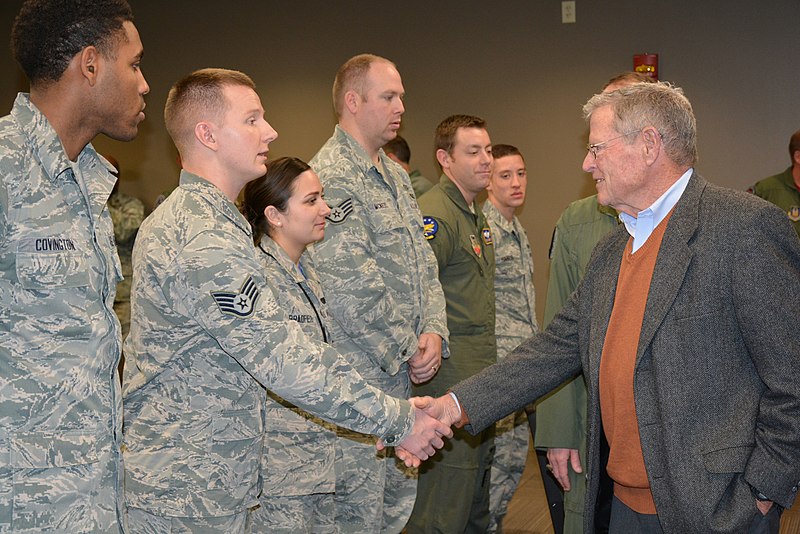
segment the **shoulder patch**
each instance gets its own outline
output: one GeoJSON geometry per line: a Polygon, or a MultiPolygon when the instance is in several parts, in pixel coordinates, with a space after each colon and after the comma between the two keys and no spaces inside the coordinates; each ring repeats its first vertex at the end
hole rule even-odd
{"type": "Polygon", "coordinates": [[[352,198],[348,198],[336,206],[335,207],[329,206],[331,209],[331,214],[325,219],[334,224],[339,224],[345,221],[348,216],[353,212],[353,207],[352,198]]]}
{"type": "Polygon", "coordinates": [[[438,231],[439,226],[437,221],[433,217],[427,216],[423,216],[423,234],[426,240],[432,240],[435,236],[438,231]]]}
{"type": "Polygon", "coordinates": [[[492,245],[493,243],[493,239],[490,227],[486,227],[482,229],[482,234],[483,240],[485,245],[492,245]]]}
{"type": "Polygon", "coordinates": [[[800,206],[792,205],[787,212],[788,217],[791,221],[796,222],[800,221],[800,206]]]}
{"type": "Polygon", "coordinates": [[[220,310],[223,314],[231,315],[243,318],[251,316],[255,309],[256,304],[260,296],[260,291],[253,280],[251,275],[245,281],[238,292],[231,292],[221,291],[211,292],[212,297],[220,310]]]}

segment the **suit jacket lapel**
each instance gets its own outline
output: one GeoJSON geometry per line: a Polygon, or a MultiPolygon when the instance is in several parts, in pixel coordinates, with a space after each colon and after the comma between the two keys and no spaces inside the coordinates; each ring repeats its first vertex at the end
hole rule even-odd
{"type": "Polygon", "coordinates": [[[677,204],[669,222],[660,247],[650,286],[637,352],[636,366],[638,366],[644,353],[651,343],[656,332],[660,326],[678,294],[693,254],[687,243],[695,233],[699,223],[699,207],[700,199],[707,182],[694,172],[685,190],[677,204]]]}

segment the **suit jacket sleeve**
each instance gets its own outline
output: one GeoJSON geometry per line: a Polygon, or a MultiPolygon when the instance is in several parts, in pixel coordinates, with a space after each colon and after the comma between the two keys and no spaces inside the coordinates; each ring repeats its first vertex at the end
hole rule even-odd
{"type": "Polygon", "coordinates": [[[746,481],[782,506],[789,507],[794,500],[800,482],[800,243],[796,234],[785,220],[786,215],[770,206],[753,215],[751,224],[741,235],[734,266],[734,302],[740,329],[764,388],[760,401],[754,436],[756,444],[747,463],[744,475],[746,481]]]}

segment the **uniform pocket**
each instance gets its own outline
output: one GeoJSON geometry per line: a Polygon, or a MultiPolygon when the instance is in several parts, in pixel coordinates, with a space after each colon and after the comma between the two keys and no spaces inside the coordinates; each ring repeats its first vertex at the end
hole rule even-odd
{"type": "Polygon", "coordinates": [[[87,294],[89,283],[89,267],[87,257],[79,251],[63,251],[56,253],[44,253],[18,252],[16,260],[16,272],[21,290],[17,290],[8,316],[21,331],[28,330],[27,335],[34,338],[42,336],[50,337],[56,335],[69,339],[87,339],[91,333],[91,325],[87,311],[87,294]]]}
{"type": "Polygon", "coordinates": [[[267,429],[265,433],[262,467],[263,494],[270,496],[292,496],[331,492],[335,491],[335,474],[334,469],[335,449],[335,433],[287,408],[269,408],[266,413],[267,429]]]}
{"type": "Polygon", "coordinates": [[[103,454],[96,434],[83,431],[68,432],[22,432],[11,435],[8,440],[8,464],[1,467],[12,474],[11,494],[8,507],[3,506],[3,513],[8,510],[15,530],[26,531],[61,531],[66,524],[73,532],[96,530],[99,524],[110,523],[108,505],[116,501],[113,477],[107,480],[108,486],[100,490],[107,472],[110,450],[103,454]],[[98,509],[101,502],[105,503],[104,510],[98,509]]]}
{"type": "Polygon", "coordinates": [[[208,468],[207,489],[214,492],[214,497],[222,509],[236,511],[242,507],[248,494],[257,486],[259,464],[263,442],[263,424],[261,410],[257,408],[221,412],[212,416],[211,428],[210,461],[206,464],[208,468]]]}

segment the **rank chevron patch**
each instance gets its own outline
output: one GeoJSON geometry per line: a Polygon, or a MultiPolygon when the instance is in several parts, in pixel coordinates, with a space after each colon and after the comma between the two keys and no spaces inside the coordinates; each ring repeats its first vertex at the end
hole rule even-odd
{"type": "Polygon", "coordinates": [[[353,207],[352,198],[348,198],[335,207],[331,207],[331,213],[326,219],[334,224],[338,224],[344,222],[347,217],[352,213],[353,207]]]}
{"type": "Polygon", "coordinates": [[[231,292],[221,291],[211,292],[211,294],[222,313],[243,318],[251,316],[255,309],[256,304],[260,296],[260,291],[253,280],[252,276],[249,276],[243,284],[239,292],[231,292]]]}

